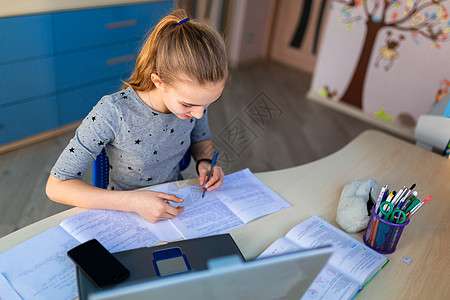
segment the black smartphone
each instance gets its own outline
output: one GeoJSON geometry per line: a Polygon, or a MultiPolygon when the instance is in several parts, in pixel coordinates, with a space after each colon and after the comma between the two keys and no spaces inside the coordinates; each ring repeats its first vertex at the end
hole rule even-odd
{"type": "Polygon", "coordinates": [[[130,275],[130,271],[102,245],[96,239],[92,239],[72,249],[67,252],[68,256],[72,259],[85,275],[97,288],[101,288],[115,284],[127,279],[130,275]]]}

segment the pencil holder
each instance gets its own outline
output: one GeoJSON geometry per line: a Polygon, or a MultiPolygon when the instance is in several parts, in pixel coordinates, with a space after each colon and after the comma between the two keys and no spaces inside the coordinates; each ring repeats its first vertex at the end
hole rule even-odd
{"type": "Polygon", "coordinates": [[[380,253],[385,254],[389,254],[394,252],[405,226],[409,224],[409,220],[402,224],[398,224],[389,222],[383,219],[375,213],[375,205],[372,209],[372,214],[366,231],[363,238],[364,243],[369,247],[375,250],[380,253]]]}

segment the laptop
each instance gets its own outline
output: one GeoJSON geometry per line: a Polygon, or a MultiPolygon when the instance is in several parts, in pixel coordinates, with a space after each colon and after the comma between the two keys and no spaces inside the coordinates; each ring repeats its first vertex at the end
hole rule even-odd
{"type": "MultiPolygon", "coordinates": [[[[166,275],[187,271],[185,265],[181,264],[179,259],[181,253],[184,263],[184,257],[189,267],[190,272],[194,272],[208,269],[208,261],[215,258],[233,255],[237,255],[240,259],[244,260],[242,254],[230,234],[222,234],[212,236],[172,242],[162,245],[150,247],[145,247],[114,253],[113,254],[130,272],[130,277],[124,281],[113,286],[115,288],[132,284],[142,281],[149,281],[159,279],[166,275]],[[174,249],[179,251],[170,259],[161,259],[161,254],[167,258],[167,253],[172,254],[174,249]],[[154,254],[159,254],[159,260],[155,259],[154,254]],[[162,274],[157,274],[160,270],[162,274]]],[[[77,268],[77,281],[79,297],[80,300],[88,299],[88,295],[100,290],[77,268]]],[[[101,290],[109,289],[113,287],[108,287],[101,290]]]]}
{"type": "MultiPolygon", "coordinates": [[[[244,261],[243,257],[235,244],[237,253],[207,259],[203,261],[205,269],[198,269],[193,259],[188,256],[187,249],[180,244],[193,240],[180,241],[175,246],[180,247],[188,259],[192,269],[179,272],[180,268],[175,268],[176,273],[142,279],[134,280],[105,289],[99,290],[93,290],[87,295],[88,299],[100,300],[113,299],[228,299],[300,299],[320,271],[326,263],[333,252],[332,247],[325,247],[295,252],[249,261],[244,261]]],[[[202,239],[219,239],[232,241],[232,237],[228,235],[216,237],[210,237],[202,239]]],[[[155,271],[151,263],[146,265],[141,264],[138,271],[145,269],[155,271]]],[[[211,253],[220,248],[210,244],[212,248],[206,249],[201,254],[211,253]]],[[[136,270],[133,266],[130,270],[132,275],[136,270]]],[[[145,260],[140,256],[141,263],[149,260],[145,260]]]]}

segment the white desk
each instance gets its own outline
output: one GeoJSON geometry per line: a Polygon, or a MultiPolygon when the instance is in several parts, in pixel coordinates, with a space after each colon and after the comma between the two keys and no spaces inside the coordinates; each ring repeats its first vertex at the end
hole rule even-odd
{"type": "MultiPolygon", "coordinates": [[[[305,165],[287,169],[256,174],[260,179],[294,206],[251,222],[230,232],[246,258],[256,257],[277,238],[282,236],[295,225],[313,215],[317,215],[338,227],[335,221],[337,207],[342,189],[349,182],[360,179],[373,178],[378,181],[379,186],[388,184],[394,189],[414,183],[421,196],[431,195],[433,199],[414,217],[403,233],[395,253],[388,255],[390,262],[363,290],[357,299],[446,299],[450,294],[450,259],[449,252],[450,230],[449,226],[450,198],[450,160],[395,138],[376,131],[366,131],[341,150],[325,158],[305,165]],[[413,260],[409,265],[400,260],[405,256],[413,260]]],[[[0,253],[58,224],[65,218],[84,210],[75,208],[35,223],[0,239],[0,253]]],[[[351,235],[361,242],[364,232],[351,235]]]]}

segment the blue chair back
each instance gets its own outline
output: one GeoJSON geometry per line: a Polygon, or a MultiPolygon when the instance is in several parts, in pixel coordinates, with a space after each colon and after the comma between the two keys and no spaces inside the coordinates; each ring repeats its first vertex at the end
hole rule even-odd
{"type": "MultiPolygon", "coordinates": [[[[93,177],[92,184],[97,187],[101,188],[106,189],[109,183],[109,161],[105,149],[103,148],[102,152],[98,155],[96,159],[93,163],[93,177]]],[[[179,164],[181,172],[183,171],[189,166],[191,158],[190,151],[188,148],[179,164]]]]}
{"type": "Polygon", "coordinates": [[[189,165],[191,160],[191,154],[189,149],[188,149],[179,163],[180,171],[183,171],[188,168],[189,165]]]}
{"type": "Polygon", "coordinates": [[[109,183],[109,160],[106,153],[105,148],[103,148],[103,149],[96,159],[93,163],[93,173],[92,184],[97,187],[101,188],[106,189],[109,183]]]}

